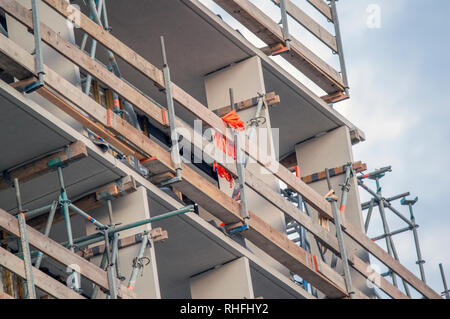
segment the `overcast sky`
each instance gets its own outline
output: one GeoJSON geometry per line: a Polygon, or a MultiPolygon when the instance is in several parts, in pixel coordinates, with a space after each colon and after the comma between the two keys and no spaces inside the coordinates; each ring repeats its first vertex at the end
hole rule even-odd
{"type": "MultiPolygon", "coordinates": [[[[419,199],[414,209],[423,256],[426,261],[425,268],[428,284],[440,293],[443,289],[438,263],[442,262],[450,281],[450,209],[446,199],[450,197],[450,184],[448,172],[450,136],[448,95],[450,90],[450,43],[449,39],[450,21],[450,0],[340,0],[338,8],[352,99],[335,105],[335,108],[365,132],[367,140],[354,147],[354,157],[367,163],[370,170],[391,165],[393,170],[382,179],[383,195],[387,197],[408,191],[419,199]]],[[[323,44],[316,40],[302,27],[297,27],[290,19],[290,32],[322,58],[339,70],[338,61],[323,44]]],[[[408,232],[395,237],[395,244],[402,263],[419,276],[412,234],[408,232]]],[[[201,0],[257,46],[265,45],[209,0],[201,0]]],[[[322,16],[304,0],[292,1],[332,32],[332,24],[326,22],[322,16]]],[[[251,0],[276,21],[280,19],[279,10],[268,0],[251,0]]],[[[280,58],[276,60],[316,93],[321,95],[320,90],[280,58]]],[[[369,236],[382,235],[382,227],[376,210],[369,232],[369,236]]],[[[391,231],[407,226],[387,211],[391,231]]],[[[410,216],[406,207],[397,202],[395,206],[405,215],[410,216]]],[[[370,199],[362,190],[362,201],[370,199]]],[[[374,184],[368,181],[367,185],[375,190],[374,184]]]]}

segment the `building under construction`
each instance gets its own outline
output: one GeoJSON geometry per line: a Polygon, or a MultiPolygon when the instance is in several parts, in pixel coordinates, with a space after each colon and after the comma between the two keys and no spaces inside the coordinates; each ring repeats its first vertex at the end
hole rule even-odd
{"type": "Polygon", "coordinates": [[[322,20],[313,19],[293,0],[266,0],[272,7],[273,15],[249,0],[214,0],[207,6],[200,0],[84,0],[0,0],[0,243],[0,299],[184,298],[368,299],[381,298],[406,299],[418,295],[429,300],[443,297],[427,285],[413,211],[414,200],[406,193],[391,197],[383,196],[379,180],[391,169],[387,167],[368,173],[366,164],[353,158],[352,145],[366,141],[363,131],[333,108],[334,103],[350,98],[336,0],[306,0],[301,2],[320,15],[322,20]],[[394,242],[395,234],[406,231],[413,233],[418,268],[410,271],[400,263],[394,242]],[[327,63],[288,30],[301,27],[335,55],[338,69],[327,63]],[[375,210],[380,213],[384,228],[379,238],[369,238],[366,233],[375,210]],[[405,229],[391,230],[385,218],[392,213],[405,221],[405,229]],[[371,201],[360,203],[359,191],[371,193],[371,201]],[[407,211],[406,216],[392,204],[399,199],[407,211]],[[386,273],[377,273],[370,264],[384,265],[386,273]],[[315,94],[305,83],[311,83],[323,93],[315,94]],[[307,81],[297,78],[289,69],[299,71],[307,81]],[[248,34],[265,45],[255,47],[248,34]],[[231,18],[243,28],[236,30],[230,25],[231,18]],[[227,18],[217,13],[214,8],[227,13],[227,18]],[[376,242],[386,243],[386,250],[376,242]]]}

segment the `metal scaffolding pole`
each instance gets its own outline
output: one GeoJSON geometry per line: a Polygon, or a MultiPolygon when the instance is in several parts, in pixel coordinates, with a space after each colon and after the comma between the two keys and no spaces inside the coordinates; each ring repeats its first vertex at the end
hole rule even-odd
{"type": "Polygon", "coordinates": [[[63,178],[62,169],[60,165],[57,168],[58,177],[60,185],[61,191],[60,198],[59,202],[61,207],[61,211],[64,217],[67,236],[69,245],[68,248],[74,253],[73,239],[71,223],[70,219],[69,208],[70,202],[67,196],[63,178]]]}
{"type": "MultiPolygon", "coordinates": [[[[51,227],[52,226],[57,207],[58,207],[58,202],[56,201],[55,200],[52,204],[49,215],[47,219],[47,220],[44,231],[44,235],[48,237],[50,233],[51,227]]],[[[38,254],[38,256],[35,262],[35,268],[39,269],[43,258],[43,253],[39,251],[38,254]]]]}
{"type": "Polygon", "coordinates": [[[447,286],[447,282],[445,277],[445,273],[444,272],[442,263],[439,264],[439,265],[442,281],[443,281],[444,291],[442,294],[443,295],[445,295],[446,299],[450,299],[450,292],[447,286]]]}
{"type": "MultiPolygon", "coordinates": [[[[245,183],[244,160],[242,152],[240,145],[240,139],[239,134],[237,130],[233,130],[234,143],[236,156],[236,166],[237,170],[239,187],[239,191],[241,202],[240,209],[241,207],[241,216],[244,220],[245,224],[247,224],[249,218],[246,192],[245,183]]],[[[234,98],[233,89],[229,88],[230,103],[233,110],[237,110],[234,102],[234,98]]]]}
{"type": "Polygon", "coordinates": [[[412,200],[408,200],[404,197],[401,201],[401,204],[404,205],[408,206],[410,214],[410,218],[412,226],[413,226],[412,229],[417,256],[417,260],[416,264],[418,264],[421,276],[422,281],[426,284],[426,280],[424,268],[423,264],[425,263],[425,260],[423,260],[420,247],[416,224],[412,206],[417,202],[418,198],[417,196],[416,198],[412,200]]]}
{"type": "Polygon", "coordinates": [[[33,30],[35,47],[34,51],[35,61],[35,71],[38,76],[38,80],[25,88],[25,92],[30,93],[44,86],[44,77],[45,73],[44,66],[42,48],[42,44],[41,35],[40,22],[39,5],[38,0],[32,0],[31,2],[32,6],[32,10],[33,30]]]}
{"type": "Polygon", "coordinates": [[[367,234],[368,229],[370,222],[373,210],[374,204],[374,199],[373,197],[370,201],[369,205],[369,209],[366,217],[365,226],[365,233],[367,234]]]}
{"type": "Polygon", "coordinates": [[[142,261],[144,257],[145,250],[148,244],[150,244],[148,237],[148,233],[149,232],[145,231],[142,237],[142,241],[139,250],[138,254],[133,261],[133,269],[131,274],[130,277],[127,288],[130,290],[134,290],[135,285],[139,270],[145,265],[142,262],[142,261]]]}
{"type": "Polygon", "coordinates": [[[335,0],[331,0],[330,3],[333,20],[333,22],[335,29],[336,44],[337,46],[341,71],[342,78],[345,88],[345,92],[348,97],[349,95],[349,88],[347,71],[345,61],[342,39],[337,11],[335,0]]]}
{"type": "Polygon", "coordinates": [[[34,282],[33,272],[32,267],[30,250],[29,246],[28,237],[27,227],[24,214],[22,207],[20,191],[18,178],[14,178],[14,184],[18,209],[18,215],[17,215],[19,227],[20,237],[20,246],[23,253],[23,256],[25,272],[27,299],[36,299],[36,292],[34,282]]]}
{"type": "Polygon", "coordinates": [[[179,145],[179,136],[177,131],[175,111],[172,90],[172,84],[170,75],[170,71],[167,59],[164,38],[163,36],[160,37],[161,51],[163,61],[163,73],[165,89],[167,106],[169,121],[171,144],[171,159],[175,166],[176,176],[160,184],[164,186],[182,181],[182,174],[181,159],[179,145]]]}
{"type": "Polygon", "coordinates": [[[343,266],[346,289],[351,299],[355,298],[354,297],[354,293],[350,271],[344,239],[341,224],[341,220],[340,211],[338,210],[337,203],[338,197],[334,194],[334,190],[332,190],[327,194],[326,198],[332,205],[333,216],[335,223],[336,233],[338,240],[339,248],[341,256],[343,266]]]}
{"type": "MultiPolygon", "coordinates": [[[[396,210],[383,198],[381,190],[382,190],[379,180],[384,176],[386,172],[392,171],[390,166],[388,166],[375,171],[371,173],[360,176],[358,176],[358,185],[359,185],[370,194],[377,200],[381,219],[382,221],[386,243],[388,253],[396,260],[399,261],[398,254],[392,238],[392,234],[387,223],[386,214],[384,209],[386,204],[388,208],[392,211],[408,224],[411,228],[412,226],[411,222],[404,217],[401,213],[396,210]],[[367,178],[375,180],[376,184],[377,191],[375,192],[367,187],[362,180],[367,178]]],[[[395,273],[390,270],[387,273],[391,276],[394,286],[398,288],[397,279],[395,273]]],[[[405,280],[401,279],[406,293],[410,298],[410,292],[409,287],[405,280]]]]}

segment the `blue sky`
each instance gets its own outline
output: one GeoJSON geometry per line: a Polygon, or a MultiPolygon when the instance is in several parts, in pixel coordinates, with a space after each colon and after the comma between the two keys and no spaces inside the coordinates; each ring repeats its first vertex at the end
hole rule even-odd
{"type": "MultiPolygon", "coordinates": [[[[450,185],[447,169],[449,152],[450,127],[447,122],[450,115],[447,95],[450,87],[450,63],[449,58],[450,44],[448,40],[450,1],[392,0],[377,1],[347,0],[338,2],[352,98],[335,107],[366,133],[367,141],[354,147],[355,158],[366,161],[370,169],[391,165],[394,171],[382,179],[383,193],[389,196],[408,191],[414,196],[420,196],[415,208],[416,222],[420,225],[419,234],[421,241],[428,283],[440,293],[443,289],[437,263],[442,262],[446,268],[447,278],[450,278],[450,211],[446,202],[450,185]],[[366,9],[371,4],[377,4],[381,10],[381,28],[367,28],[366,22],[368,15],[366,9]]],[[[412,234],[406,233],[395,238],[400,258],[404,264],[418,275],[412,234]]],[[[401,228],[404,224],[391,217],[391,229],[401,228]]],[[[379,220],[371,228],[373,236],[381,227],[379,220]]],[[[397,207],[407,214],[403,207],[397,203],[397,207]]]]}
{"type": "MultiPolygon", "coordinates": [[[[450,114],[447,96],[450,89],[450,44],[448,32],[450,28],[450,1],[440,0],[340,0],[338,6],[351,93],[351,99],[338,104],[334,107],[365,132],[367,141],[354,146],[354,157],[367,163],[370,170],[392,164],[393,172],[382,179],[383,193],[386,197],[409,191],[420,199],[414,208],[423,253],[428,284],[438,292],[443,292],[438,266],[441,261],[450,280],[450,219],[450,210],[446,200],[449,196],[450,181],[447,173],[450,153],[450,127],[447,122],[450,114]],[[369,28],[367,22],[373,21],[374,8],[379,11],[380,28],[369,28]]],[[[292,34],[329,63],[339,69],[337,57],[332,55],[328,49],[301,27],[296,27],[291,19],[290,30],[292,34]]],[[[412,234],[408,232],[395,237],[395,244],[402,263],[419,276],[412,234]]],[[[201,0],[257,46],[265,45],[209,0],[201,0]]],[[[333,30],[331,23],[327,23],[321,15],[304,0],[292,0],[329,30],[333,30]]],[[[268,0],[250,0],[276,21],[280,19],[279,10],[268,0]]],[[[281,58],[276,58],[277,61],[317,94],[321,95],[320,90],[281,58]]],[[[369,236],[379,235],[383,230],[376,210],[369,232],[369,236]]],[[[392,230],[404,227],[404,223],[388,212],[388,220],[392,230]]],[[[398,202],[394,205],[408,217],[407,209],[398,202]]],[[[369,200],[368,196],[362,191],[362,201],[369,200]]],[[[367,185],[375,189],[370,180],[367,185]]]]}

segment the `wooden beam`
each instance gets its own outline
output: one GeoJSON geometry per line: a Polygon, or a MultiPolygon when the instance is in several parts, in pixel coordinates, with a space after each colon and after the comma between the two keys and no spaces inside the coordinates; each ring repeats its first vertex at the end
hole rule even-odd
{"type": "MultiPolygon", "coordinates": [[[[317,271],[330,278],[333,278],[333,281],[339,284],[342,288],[342,289],[346,289],[346,286],[344,278],[328,265],[320,260],[315,256],[314,261],[315,266],[317,271]]],[[[369,297],[363,293],[358,289],[355,287],[353,287],[354,294],[354,298],[357,299],[369,299],[369,297]]]]}
{"type": "MultiPolygon", "coordinates": [[[[344,91],[345,87],[342,78],[338,72],[315,54],[295,38],[291,37],[290,45],[291,49],[289,53],[282,56],[325,91],[328,93],[333,93],[339,91],[344,91]]],[[[247,0],[213,0],[220,6],[267,44],[271,46],[284,42],[282,28],[274,21],[262,12],[258,7],[247,0]]]]}
{"type": "Polygon", "coordinates": [[[333,22],[333,19],[331,9],[329,5],[323,0],[306,0],[322,14],[331,22],[333,22]]]}
{"type": "MultiPolygon", "coordinates": [[[[109,192],[109,194],[115,198],[119,198],[125,195],[133,192],[137,190],[136,184],[134,178],[131,176],[126,176],[117,181],[111,183],[105,186],[100,188],[93,192],[88,194],[73,202],[73,204],[85,212],[88,212],[93,210],[104,205],[103,201],[98,199],[100,193],[109,192]]],[[[27,224],[34,228],[39,230],[44,228],[48,218],[47,214],[43,214],[29,220],[27,220],[27,224]]],[[[59,223],[64,220],[64,217],[59,210],[55,214],[53,224],[59,223]]],[[[76,215],[76,213],[71,210],[69,212],[70,216],[76,215]]]]}
{"type": "MultiPolygon", "coordinates": [[[[301,9],[291,1],[287,0],[286,3],[286,10],[289,15],[296,21],[304,27],[321,41],[332,50],[335,52],[338,52],[336,38],[301,9]]],[[[280,6],[280,0],[272,0],[276,5],[280,6]]]]}
{"type": "MultiPolygon", "coordinates": [[[[27,225],[28,238],[30,245],[34,247],[43,253],[59,262],[65,266],[73,265],[74,264],[80,266],[80,274],[101,287],[109,290],[109,287],[106,272],[95,265],[87,261],[41,233],[33,228],[27,225]]],[[[0,209],[0,227],[6,230],[18,238],[20,235],[19,227],[17,219],[2,209],[0,209]]],[[[118,282],[119,298],[136,298],[135,294],[127,289],[126,287],[118,282]]]]}
{"type": "Polygon", "coordinates": [[[3,70],[2,73],[12,74],[20,81],[28,79],[34,77],[33,73],[25,69],[17,62],[14,59],[7,55],[0,55],[0,69],[3,70]]]}
{"type": "Polygon", "coordinates": [[[0,299],[13,299],[15,298],[10,295],[4,292],[0,291],[0,299]]]}
{"type": "MultiPolygon", "coordinates": [[[[75,292],[75,291],[51,277],[34,267],[32,267],[33,276],[35,285],[39,288],[45,292],[58,299],[86,299],[83,296],[75,292]]],[[[13,254],[9,252],[5,249],[0,247],[0,265],[8,269],[26,280],[24,261],[13,254]]],[[[2,299],[1,294],[0,295],[0,299],[2,299]]]]}
{"type": "MultiPolygon", "coordinates": [[[[313,183],[322,180],[326,179],[326,171],[323,171],[302,177],[303,182],[307,184],[313,183]]],[[[329,169],[330,178],[331,177],[332,177],[340,175],[345,174],[346,165],[342,165],[344,166],[341,166],[329,169]]],[[[367,166],[366,164],[359,161],[357,162],[353,163],[353,168],[356,174],[357,173],[367,170],[367,166]]]]}
{"type": "MultiPolygon", "coordinates": [[[[236,107],[238,111],[244,110],[252,107],[257,105],[258,103],[258,99],[259,98],[256,97],[249,99],[236,103],[236,107]]],[[[280,103],[280,97],[273,92],[272,92],[265,94],[265,98],[267,106],[271,106],[275,104],[280,103]]],[[[229,106],[222,107],[213,111],[220,117],[222,117],[231,111],[232,111],[232,109],[231,105],[227,105],[229,106]]]]}
{"type": "MultiPolygon", "coordinates": [[[[65,148],[54,153],[27,164],[18,167],[8,171],[9,179],[11,182],[14,178],[18,178],[21,183],[26,182],[32,179],[36,178],[49,172],[52,170],[48,165],[49,161],[59,158],[63,163],[67,164],[79,160],[88,156],[87,150],[85,144],[80,141],[76,141],[68,146],[68,149],[65,148]]],[[[0,176],[0,190],[6,189],[10,187],[10,183],[4,176],[0,176]]]]}
{"type": "Polygon", "coordinates": [[[128,145],[124,143],[115,136],[110,132],[104,129],[102,125],[93,121],[84,115],[63,99],[58,96],[47,88],[44,87],[37,90],[37,93],[59,108],[67,114],[92,131],[96,134],[101,137],[107,142],[122,152],[126,155],[130,155],[135,157],[138,159],[142,159],[146,157],[132,148],[128,145]]]}
{"type": "Polygon", "coordinates": [[[285,157],[281,160],[280,159],[280,164],[289,169],[295,165],[297,165],[297,160],[296,153],[294,152],[289,155],[285,157]]]}
{"type": "Polygon", "coordinates": [[[349,98],[349,96],[343,92],[335,92],[321,97],[321,99],[325,101],[326,103],[330,104],[345,100],[349,98]]]}

